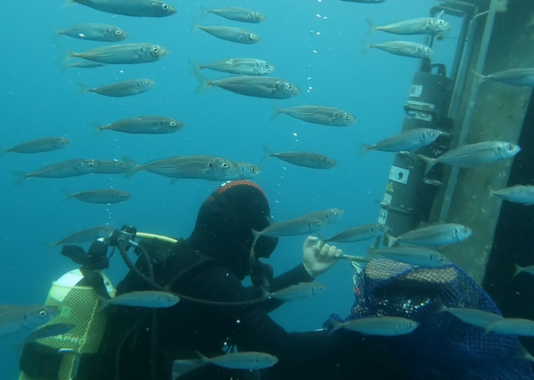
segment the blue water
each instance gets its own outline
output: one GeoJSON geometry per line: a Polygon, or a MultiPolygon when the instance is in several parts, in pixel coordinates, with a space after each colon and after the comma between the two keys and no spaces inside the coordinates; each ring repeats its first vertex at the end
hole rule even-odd
{"type": "MultiPolygon", "coordinates": [[[[198,3],[171,1],[180,11],[169,18],[147,19],[108,15],[76,4],[62,8],[61,0],[27,2],[6,1],[0,14],[2,45],[0,103],[0,144],[4,149],[28,140],[51,136],[66,136],[74,142],[65,150],[34,155],[9,154],[0,160],[0,190],[2,276],[0,280],[0,304],[43,304],[51,282],[76,266],[59,254],[60,250],[47,248],[47,244],[82,229],[104,224],[135,226],[141,231],[186,238],[192,230],[200,203],[221,183],[185,179],[171,186],[168,179],[144,172],[126,180],[119,176],[91,175],[60,180],[32,178],[16,188],[10,170],[30,172],[52,163],[74,158],[112,159],[127,156],[139,162],[178,155],[207,154],[256,163],[264,169],[256,180],[270,198],[273,219],[282,220],[325,208],[336,207],[345,208],[345,217],[322,233],[326,236],[351,226],[376,221],[379,209],[375,201],[382,198],[393,156],[375,151],[362,157],[357,154],[359,142],[373,143],[401,130],[404,104],[418,61],[373,50],[361,55],[362,39],[373,42],[396,39],[380,32],[368,37],[366,17],[379,24],[427,16],[431,1],[407,0],[365,5],[332,0],[316,1],[228,1],[223,5],[251,7],[269,16],[263,24],[240,24],[211,15],[201,18],[198,3]],[[280,107],[307,104],[327,105],[347,110],[357,117],[358,123],[345,129],[308,124],[281,114],[271,123],[271,100],[245,97],[214,88],[205,94],[194,94],[198,82],[190,73],[189,59],[203,63],[230,57],[262,58],[277,66],[273,74],[302,88],[301,96],[277,102],[280,107]],[[85,51],[102,43],[54,37],[54,31],[82,21],[114,24],[131,33],[127,42],[152,42],[168,48],[171,54],[155,64],[120,65],[88,70],[70,69],[62,73],[60,63],[69,51],[85,51]],[[186,123],[184,129],[172,135],[149,136],[104,132],[93,138],[92,123],[108,124],[118,119],[145,114],[174,117],[186,123]],[[261,163],[263,143],[273,151],[308,150],[332,156],[339,164],[333,170],[319,171],[293,166],[274,159],[261,163]],[[106,98],[93,94],[79,94],[78,82],[95,88],[121,79],[154,78],[157,86],[145,94],[121,99],[106,98]],[[263,37],[257,45],[241,45],[219,40],[201,31],[190,32],[193,18],[201,25],[223,25],[245,27],[263,37]],[[64,192],[75,192],[112,186],[132,193],[132,198],[122,205],[93,205],[64,200],[64,192]]],[[[342,261],[318,280],[328,285],[326,296],[285,305],[272,316],[290,332],[316,329],[331,312],[347,315],[353,301],[351,282],[352,271],[348,263],[342,261]]],[[[283,238],[270,261],[278,274],[301,263],[303,237],[283,238]]],[[[0,367],[9,369],[9,378],[16,378],[15,337],[0,344],[0,367]]],[[[453,39],[438,45],[435,61],[449,63],[454,51],[453,39]]],[[[117,256],[107,273],[116,285],[122,277],[126,267],[117,256]]],[[[361,252],[364,245],[342,245],[347,255],[361,252]]],[[[208,7],[222,6],[220,1],[204,0],[201,5],[208,7]]],[[[206,70],[205,75],[214,79],[225,75],[206,70]]],[[[403,39],[422,42],[421,37],[407,37],[403,39]]]]}

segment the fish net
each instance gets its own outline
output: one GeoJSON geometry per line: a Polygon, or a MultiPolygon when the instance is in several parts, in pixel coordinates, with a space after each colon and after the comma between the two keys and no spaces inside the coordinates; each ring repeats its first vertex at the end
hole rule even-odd
{"type": "MultiPolygon", "coordinates": [[[[77,353],[63,353],[57,379],[64,380],[75,378],[77,363],[77,354],[88,354],[97,352],[104,332],[107,320],[105,313],[98,312],[99,297],[93,287],[85,286],[63,286],[58,282],[54,282],[46,300],[46,305],[59,307],[62,312],[48,324],[66,323],[75,325],[74,329],[63,335],[54,336],[39,340],[39,344],[55,349],[72,349],[77,353]]],[[[37,380],[37,379],[21,371],[19,380],[37,380]]]]}
{"type": "MultiPolygon", "coordinates": [[[[386,259],[376,259],[367,264],[363,273],[354,277],[356,300],[347,321],[371,316],[392,316],[410,318],[420,323],[419,327],[410,334],[393,338],[388,348],[391,356],[397,358],[413,380],[534,380],[530,362],[524,359],[524,352],[516,336],[502,335],[492,332],[485,334],[483,329],[464,323],[448,312],[436,313],[437,308],[436,301],[441,300],[446,307],[460,307],[477,309],[502,315],[495,304],[484,290],[471,279],[464,271],[452,263],[440,268],[420,268],[386,259]]],[[[332,316],[341,321],[338,316],[332,316]]]]}

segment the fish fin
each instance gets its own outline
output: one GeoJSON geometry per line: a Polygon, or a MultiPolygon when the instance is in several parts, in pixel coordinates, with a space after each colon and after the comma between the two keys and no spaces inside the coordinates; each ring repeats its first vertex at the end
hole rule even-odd
{"type": "Polygon", "coordinates": [[[98,296],[98,307],[96,311],[96,312],[100,312],[102,311],[110,305],[110,300],[107,299],[103,297],[98,296]]]}
{"type": "Polygon", "coordinates": [[[363,54],[367,52],[371,49],[371,45],[365,41],[363,40],[361,40],[361,42],[363,45],[361,53],[363,54]]]}
{"type": "Polygon", "coordinates": [[[199,30],[199,26],[196,19],[195,19],[191,17],[190,22],[190,27],[189,32],[192,33],[193,33],[199,30]]]}
{"type": "Polygon", "coordinates": [[[63,31],[55,28],[54,27],[51,31],[50,38],[52,42],[56,42],[57,41],[59,37],[61,37],[64,33],[63,31]]]}
{"type": "Polygon", "coordinates": [[[360,157],[364,155],[371,150],[371,145],[363,143],[359,143],[358,145],[357,156],[360,157]]]}
{"type": "Polygon", "coordinates": [[[371,261],[377,254],[377,249],[371,246],[367,246],[369,247],[366,247],[366,255],[362,258],[365,260],[371,261]]]}
{"type": "Polygon", "coordinates": [[[196,93],[198,94],[207,92],[213,86],[208,78],[203,75],[198,71],[200,70],[194,70],[193,73],[196,78],[199,82],[199,84],[195,92],[196,93]]]}
{"type": "Polygon", "coordinates": [[[195,351],[195,352],[199,358],[203,363],[209,362],[209,359],[201,353],[199,351],[195,351]]]}
{"type": "Polygon", "coordinates": [[[515,277],[523,271],[523,268],[516,264],[515,265],[515,271],[512,277],[514,278],[515,277]]]}
{"type": "Polygon", "coordinates": [[[172,185],[179,181],[181,179],[177,178],[175,178],[170,181],[170,185],[172,185]]]}
{"type": "Polygon", "coordinates": [[[126,165],[126,171],[123,178],[127,179],[131,177],[137,173],[140,166],[140,165],[133,160],[127,157],[123,156],[123,161],[126,165]]]}
{"type": "Polygon", "coordinates": [[[485,183],[485,187],[488,191],[488,199],[491,199],[494,195],[495,191],[491,188],[490,179],[488,179],[485,183]]]}
{"type": "Polygon", "coordinates": [[[257,231],[253,229],[251,229],[252,235],[253,233],[254,239],[252,244],[253,248],[255,244],[259,237],[261,236],[261,232],[257,231]]]}
{"type": "Polygon", "coordinates": [[[367,23],[369,27],[367,35],[371,35],[377,31],[377,27],[376,26],[370,19],[366,19],[367,23]]]}
{"type": "Polygon", "coordinates": [[[437,297],[434,303],[435,303],[436,306],[434,310],[433,311],[434,314],[439,314],[447,311],[448,309],[443,302],[444,301],[440,298],[442,297],[437,297]]]}
{"type": "Polygon", "coordinates": [[[189,62],[192,67],[191,71],[189,72],[192,74],[194,74],[194,72],[199,72],[201,69],[201,64],[190,59],[189,58],[189,62]]]}
{"type": "Polygon", "coordinates": [[[330,317],[330,320],[329,320],[332,325],[333,328],[329,331],[328,335],[330,335],[341,328],[342,328],[342,324],[334,318],[332,317],[330,317]]]}
{"type": "Polygon", "coordinates": [[[476,76],[479,81],[483,81],[487,79],[487,76],[481,74],[474,70],[471,70],[472,73],[476,76]]]}
{"type": "Polygon", "coordinates": [[[519,350],[517,358],[521,360],[525,360],[527,361],[534,362],[534,358],[523,345],[520,344],[519,346],[519,350]]]}
{"type": "Polygon", "coordinates": [[[93,92],[93,90],[89,87],[81,83],[78,83],[79,88],[78,93],[79,94],[91,92],[93,92]]]}
{"type": "Polygon", "coordinates": [[[272,102],[273,110],[273,112],[271,116],[270,121],[273,121],[276,117],[277,116],[281,113],[281,110],[280,110],[275,102],[272,102]]]}
{"type": "Polygon", "coordinates": [[[23,172],[19,171],[12,170],[11,173],[14,176],[15,180],[15,186],[17,186],[23,183],[27,178],[27,174],[23,172]]]}
{"type": "Polygon", "coordinates": [[[94,122],[90,122],[89,125],[91,126],[92,130],[91,137],[95,137],[98,136],[103,129],[103,126],[98,123],[94,122]]]}
{"type": "Polygon", "coordinates": [[[200,17],[204,17],[210,13],[210,9],[207,8],[201,5],[200,6],[201,10],[200,17]]]}
{"type": "Polygon", "coordinates": [[[273,152],[267,147],[264,144],[263,146],[263,150],[264,154],[261,160],[263,162],[272,157],[273,156],[273,152]]]}
{"type": "Polygon", "coordinates": [[[61,9],[66,8],[72,6],[72,5],[77,3],[77,1],[75,0],[68,0],[60,7],[61,9]]]}

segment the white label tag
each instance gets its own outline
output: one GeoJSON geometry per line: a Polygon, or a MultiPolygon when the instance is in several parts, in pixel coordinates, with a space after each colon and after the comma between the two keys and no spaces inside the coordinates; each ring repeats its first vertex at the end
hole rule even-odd
{"type": "Polygon", "coordinates": [[[390,171],[389,178],[392,181],[403,184],[407,184],[410,173],[410,171],[406,169],[404,169],[394,166],[392,166],[390,171]]]}

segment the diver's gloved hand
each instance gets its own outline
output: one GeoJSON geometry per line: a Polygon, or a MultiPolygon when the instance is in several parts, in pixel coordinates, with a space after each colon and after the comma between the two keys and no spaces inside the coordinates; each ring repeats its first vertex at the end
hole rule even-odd
{"type": "Polygon", "coordinates": [[[308,236],[303,245],[303,265],[311,277],[314,278],[330,269],[337,261],[339,257],[344,253],[341,250],[327,244],[323,244],[321,240],[316,237],[308,236]]]}
{"type": "Polygon", "coordinates": [[[251,281],[254,286],[262,286],[266,291],[270,291],[270,284],[272,281],[274,276],[274,272],[272,266],[268,264],[263,263],[257,260],[252,269],[252,273],[250,275],[251,281]]]}

